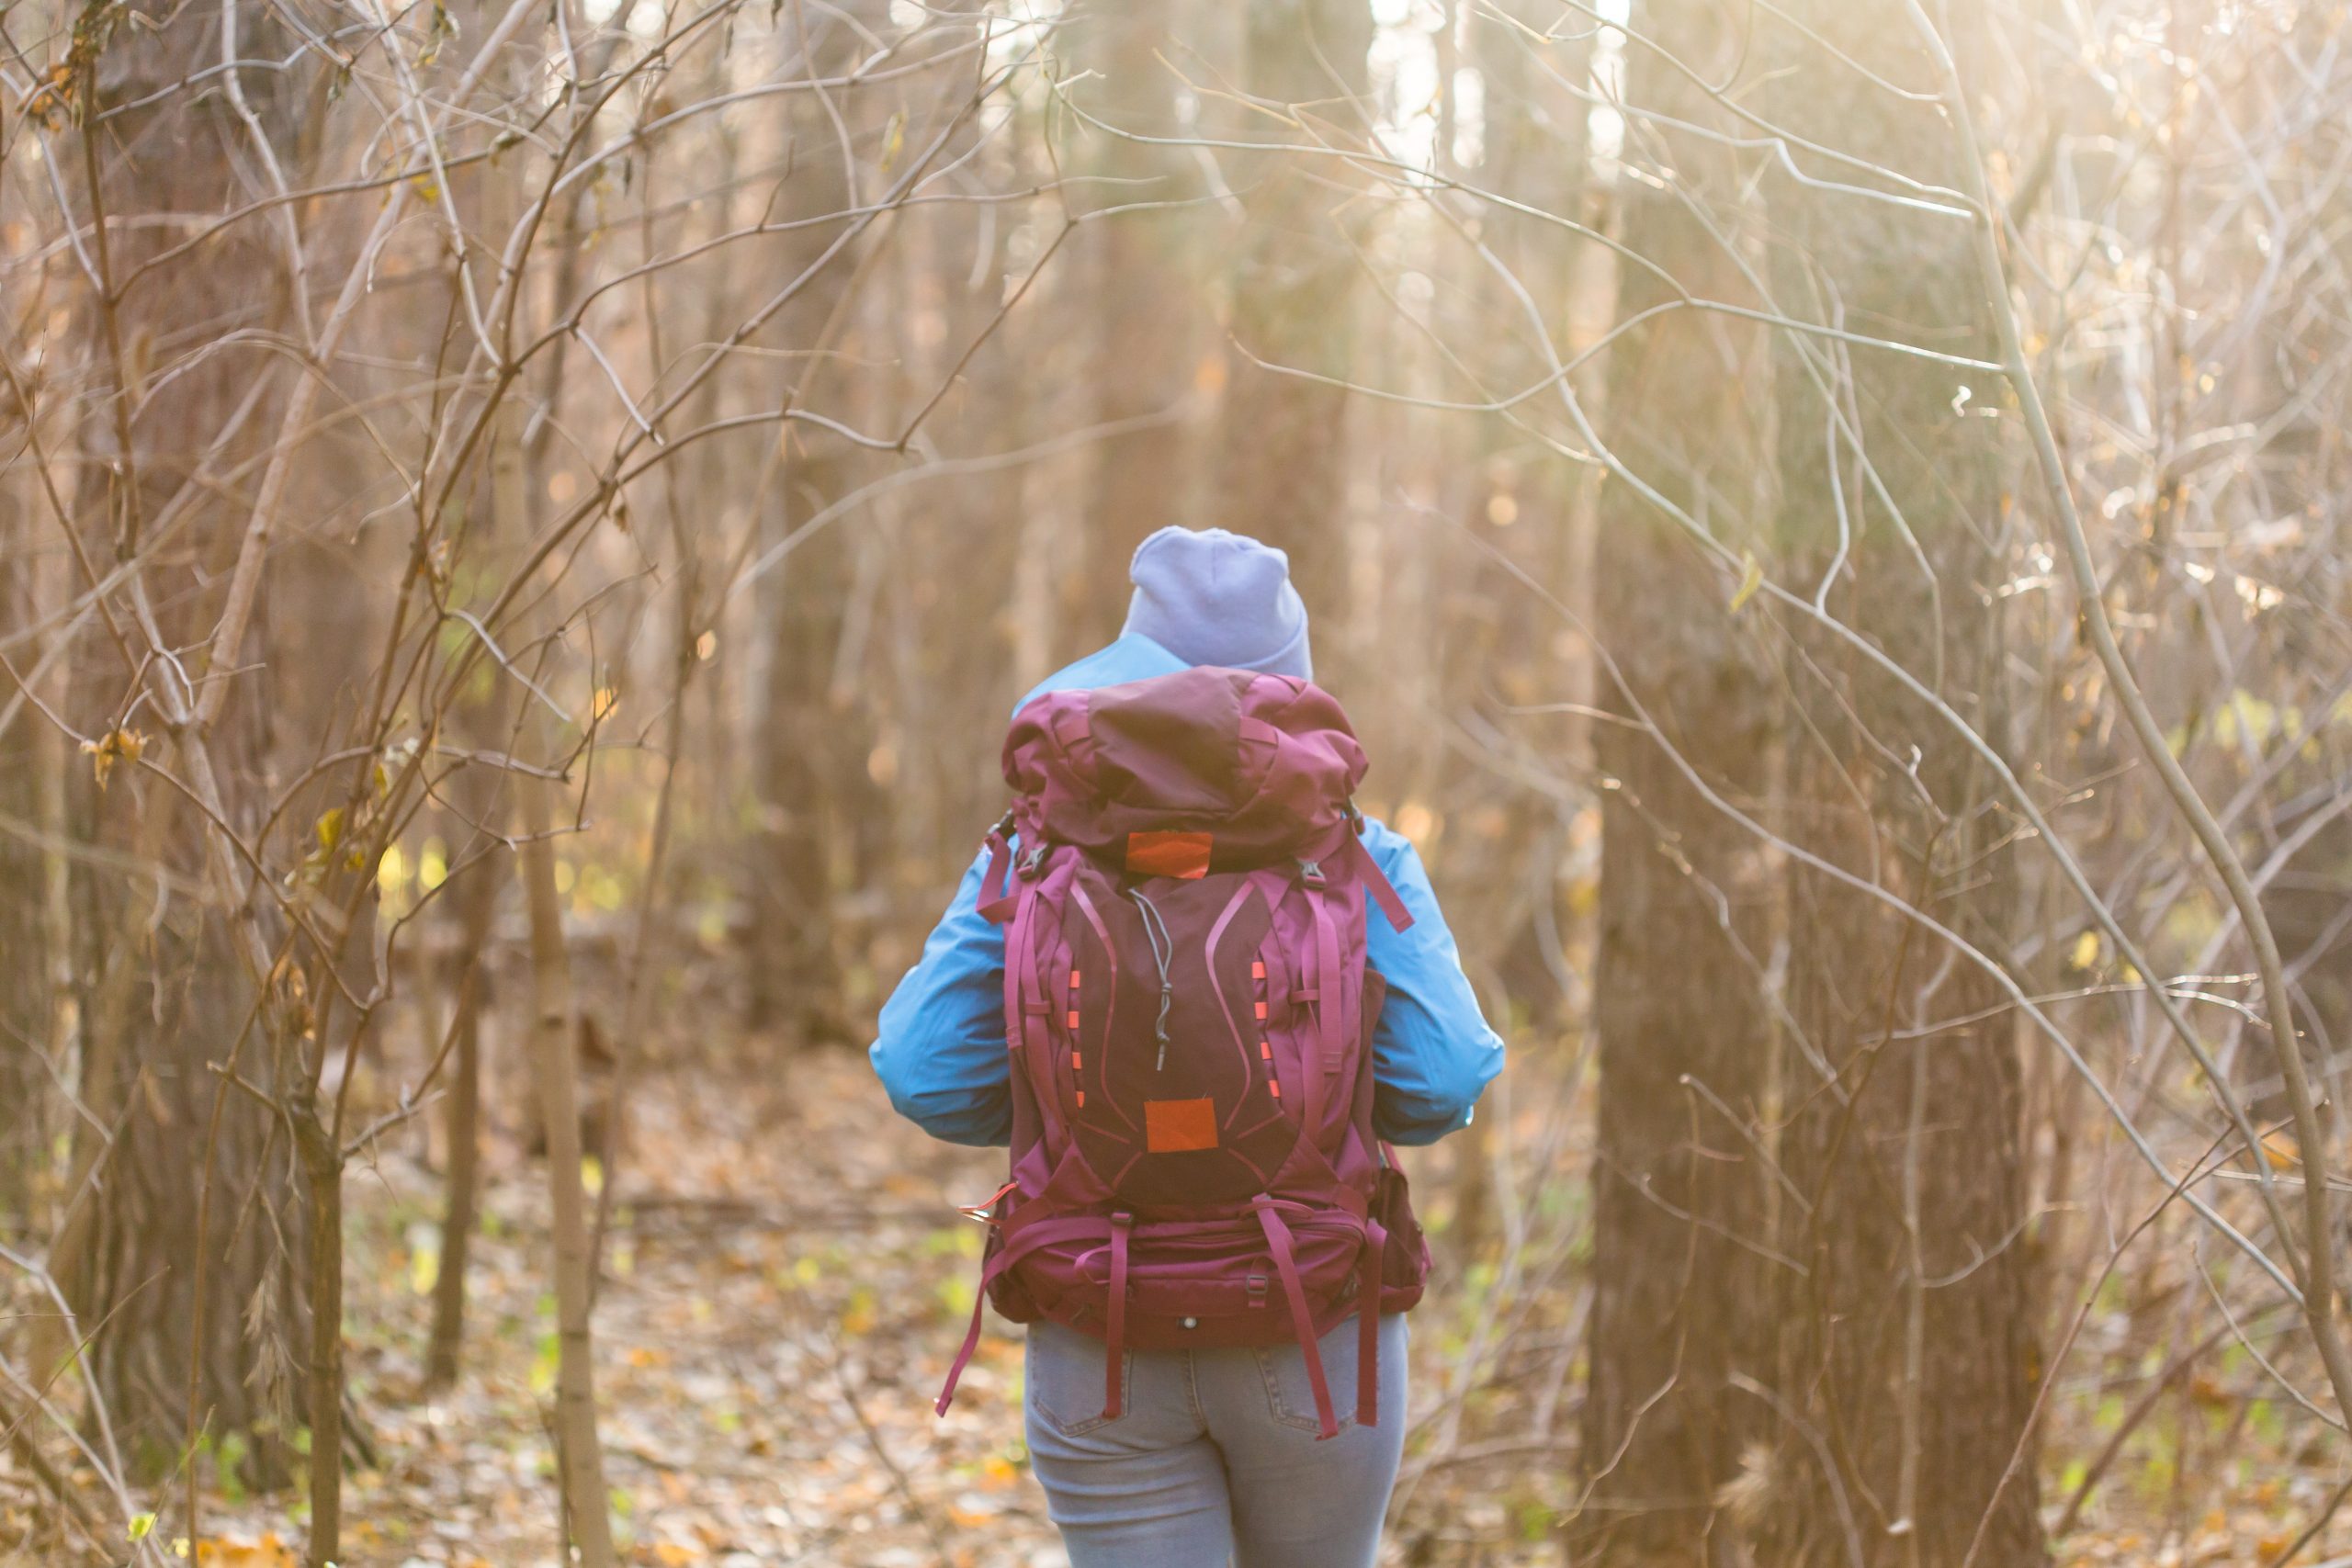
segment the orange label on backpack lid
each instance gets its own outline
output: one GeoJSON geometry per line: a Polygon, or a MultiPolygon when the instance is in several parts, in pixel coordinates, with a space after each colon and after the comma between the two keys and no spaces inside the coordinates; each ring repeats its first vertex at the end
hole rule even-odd
{"type": "Polygon", "coordinates": [[[1125,855],[1125,869],[1131,874],[1197,880],[1208,874],[1214,838],[1210,832],[1152,830],[1129,833],[1125,855]]]}

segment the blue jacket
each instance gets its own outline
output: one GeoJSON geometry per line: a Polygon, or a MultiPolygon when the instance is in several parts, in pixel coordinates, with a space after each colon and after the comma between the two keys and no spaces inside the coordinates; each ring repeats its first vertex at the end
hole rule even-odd
{"type": "MultiPolygon", "coordinates": [[[[1408,840],[1375,821],[1368,823],[1363,841],[1415,919],[1408,931],[1396,932],[1375,910],[1368,912],[1367,956],[1388,987],[1374,1035],[1374,1132],[1399,1144],[1428,1144],[1467,1124],[1476,1097],[1503,1066],[1503,1043],[1484,1019],[1419,856],[1408,840]]],[[[880,1013],[878,1037],[868,1055],[896,1109],[937,1138],[973,1145],[1007,1145],[1012,1124],[1009,1060],[1002,1015],[1004,933],[978,914],[977,897],[988,860],[984,851],[968,867],[946,913],[880,1013]]],[[[1180,671],[1185,663],[1148,638],[1130,634],[1057,673],[1022,700],[1055,690],[1093,688],[1180,671]]]]}

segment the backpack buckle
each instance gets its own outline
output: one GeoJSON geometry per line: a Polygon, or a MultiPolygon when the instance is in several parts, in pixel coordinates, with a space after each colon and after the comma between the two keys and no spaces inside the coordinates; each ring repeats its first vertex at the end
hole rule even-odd
{"type": "Polygon", "coordinates": [[[1018,866],[1019,873],[1025,878],[1034,877],[1041,864],[1046,853],[1046,846],[1040,843],[1028,850],[1022,858],[1018,866]]]}
{"type": "Polygon", "coordinates": [[[1264,1307],[1268,1299],[1269,1282],[1267,1275],[1261,1270],[1252,1270],[1246,1276],[1247,1305],[1255,1308],[1264,1307]]]}
{"type": "Polygon", "coordinates": [[[1318,888],[1327,886],[1326,878],[1318,861],[1314,860],[1302,860],[1298,862],[1300,879],[1304,885],[1318,888]]]}

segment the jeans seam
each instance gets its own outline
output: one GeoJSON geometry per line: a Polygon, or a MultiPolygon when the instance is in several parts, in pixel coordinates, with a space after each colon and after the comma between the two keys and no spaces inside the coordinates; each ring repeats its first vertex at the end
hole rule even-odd
{"type": "MultiPolygon", "coordinates": [[[[1081,1438],[1125,1418],[1125,1411],[1117,1417],[1099,1412],[1091,1416],[1065,1418],[1048,1404],[1039,1382],[1024,1373],[1026,1401],[1041,1415],[1051,1430],[1067,1438],[1081,1438]]],[[[1121,1381],[1131,1403],[1133,1396],[1133,1348],[1128,1347],[1121,1353],[1121,1381]]],[[[1034,1347],[1029,1369],[1035,1371],[1034,1347]]]]}
{"type": "MultiPolygon", "coordinates": [[[[1319,1418],[1313,1415],[1302,1416],[1290,1412],[1282,1394],[1279,1379],[1272,1358],[1286,1347],[1254,1347],[1253,1355],[1260,1370],[1268,1403],[1270,1416],[1277,1424],[1299,1430],[1315,1431],[1319,1429],[1319,1418]]],[[[1342,1427],[1353,1424],[1351,1411],[1340,1421],[1342,1427]]]]}

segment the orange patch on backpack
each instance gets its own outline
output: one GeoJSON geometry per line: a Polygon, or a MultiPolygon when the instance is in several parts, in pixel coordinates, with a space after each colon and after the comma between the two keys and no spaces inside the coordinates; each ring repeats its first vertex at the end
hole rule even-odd
{"type": "Polygon", "coordinates": [[[1196,879],[1205,876],[1209,871],[1214,835],[1208,832],[1156,830],[1130,832],[1125,855],[1125,871],[1136,874],[1196,879]]]}
{"type": "Polygon", "coordinates": [[[1181,1152],[1216,1148],[1217,1131],[1214,1101],[1208,1097],[1179,1100],[1148,1100],[1145,1101],[1147,1148],[1152,1153],[1181,1152]]]}

